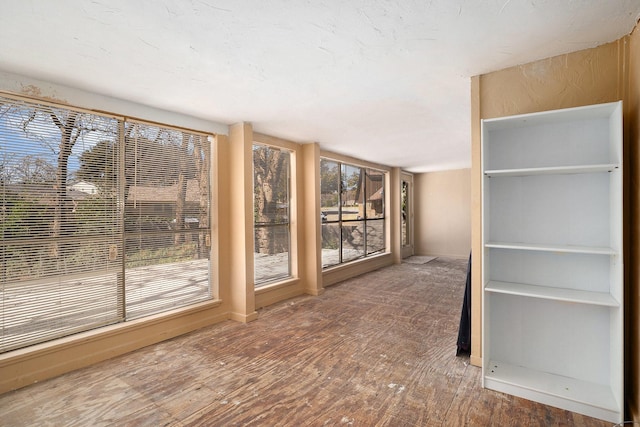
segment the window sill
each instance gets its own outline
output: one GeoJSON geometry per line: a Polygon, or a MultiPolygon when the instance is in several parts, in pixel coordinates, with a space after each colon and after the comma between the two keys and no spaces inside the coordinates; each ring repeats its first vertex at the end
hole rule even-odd
{"type": "Polygon", "coordinates": [[[393,264],[393,261],[391,251],[359,259],[338,265],[329,267],[322,270],[323,287],[329,286],[340,282],[349,278],[375,270],[393,264]]]}
{"type": "Polygon", "coordinates": [[[267,283],[255,288],[255,294],[258,295],[266,293],[278,289],[288,287],[299,284],[300,279],[296,277],[291,277],[280,281],[267,283]]]}

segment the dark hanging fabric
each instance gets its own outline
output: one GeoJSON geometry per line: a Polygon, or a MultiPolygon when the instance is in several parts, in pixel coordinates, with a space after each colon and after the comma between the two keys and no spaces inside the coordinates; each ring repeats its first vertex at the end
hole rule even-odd
{"type": "Polygon", "coordinates": [[[470,355],[471,349],[471,253],[469,258],[465,288],[458,334],[456,356],[464,355],[470,355]]]}

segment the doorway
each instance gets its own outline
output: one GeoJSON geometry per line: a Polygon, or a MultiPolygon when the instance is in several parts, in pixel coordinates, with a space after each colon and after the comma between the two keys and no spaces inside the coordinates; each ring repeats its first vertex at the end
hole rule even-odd
{"type": "Polygon", "coordinates": [[[400,232],[401,240],[401,254],[402,258],[406,258],[412,256],[414,252],[413,223],[413,175],[403,172],[401,175],[401,202],[400,206],[401,222],[401,228],[400,232]]]}

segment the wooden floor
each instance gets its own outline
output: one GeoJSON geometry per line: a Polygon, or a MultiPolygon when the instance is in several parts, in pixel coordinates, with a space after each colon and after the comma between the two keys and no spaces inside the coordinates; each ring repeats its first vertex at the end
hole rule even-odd
{"type": "Polygon", "coordinates": [[[328,288],[321,297],[299,297],[261,310],[257,321],[244,324],[229,321],[74,372],[0,396],[0,425],[21,426],[318,426],[611,426],[604,422],[480,388],[480,368],[469,365],[468,358],[455,356],[457,333],[467,261],[438,258],[425,264],[402,264],[376,271],[328,288]]]}

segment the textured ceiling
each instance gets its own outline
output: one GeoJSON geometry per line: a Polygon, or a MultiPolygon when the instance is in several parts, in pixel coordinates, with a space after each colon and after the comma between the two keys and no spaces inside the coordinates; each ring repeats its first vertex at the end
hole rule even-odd
{"type": "Polygon", "coordinates": [[[640,0],[393,0],[306,0],[108,0],[100,1],[0,0],[0,70],[49,81],[226,124],[248,120],[257,131],[301,142],[317,141],[321,148],[416,172],[470,167],[470,76],[614,41],[630,32],[640,16],[640,0]]]}

